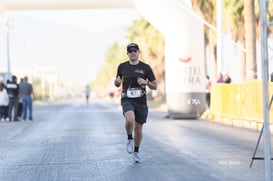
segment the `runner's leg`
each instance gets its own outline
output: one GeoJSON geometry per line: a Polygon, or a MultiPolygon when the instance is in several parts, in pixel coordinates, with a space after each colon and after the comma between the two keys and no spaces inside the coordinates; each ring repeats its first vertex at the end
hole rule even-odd
{"type": "Polygon", "coordinates": [[[125,117],[125,127],[127,135],[132,135],[134,124],[135,120],[135,116],[133,111],[128,111],[124,113],[125,117]]]}
{"type": "MultiPolygon", "coordinates": [[[[135,130],[134,128],[135,134],[135,139],[134,137],[135,143],[135,149],[137,148],[138,149],[142,140],[142,127],[143,125],[139,123],[135,122],[135,130]]],[[[136,150],[134,151],[138,152],[138,150],[136,150]]]]}

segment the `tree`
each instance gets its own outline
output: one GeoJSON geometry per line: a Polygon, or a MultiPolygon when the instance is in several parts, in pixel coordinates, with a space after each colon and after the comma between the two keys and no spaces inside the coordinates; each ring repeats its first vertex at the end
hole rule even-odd
{"type": "MultiPolygon", "coordinates": [[[[138,19],[128,28],[128,32],[126,38],[126,42],[134,42],[139,44],[141,51],[141,59],[146,62],[150,64],[155,74],[156,78],[158,82],[158,87],[161,92],[165,93],[165,71],[164,54],[165,56],[164,40],[163,36],[148,22],[144,19],[138,19]]],[[[92,84],[92,89],[97,90],[105,88],[109,85],[113,85],[113,78],[116,73],[117,66],[120,62],[124,61],[129,58],[126,55],[126,45],[122,44],[116,42],[109,48],[106,54],[105,59],[105,63],[98,74],[97,73],[96,79],[92,84]]]]}
{"type": "MultiPolygon", "coordinates": [[[[193,7],[200,16],[204,18],[203,19],[209,23],[214,26],[216,25],[216,10],[215,1],[209,0],[192,0],[192,5],[193,7]]],[[[215,30],[210,29],[210,27],[205,26],[205,42],[206,46],[208,46],[209,51],[212,56],[213,60],[212,61],[214,72],[214,77],[217,77],[218,74],[217,65],[216,49],[217,43],[216,34],[215,30]]]]}
{"type": "Polygon", "coordinates": [[[244,6],[244,2],[241,0],[228,0],[230,1],[225,1],[224,9],[225,19],[224,27],[224,31],[231,31],[233,40],[238,43],[242,44],[241,55],[241,77],[242,81],[246,81],[246,60],[245,41],[245,31],[244,6]]]}
{"type": "Polygon", "coordinates": [[[128,29],[128,33],[127,37],[131,42],[135,42],[139,44],[140,44],[140,48],[143,50],[142,53],[141,58],[145,61],[150,64],[152,68],[159,83],[163,82],[164,84],[165,76],[165,65],[164,61],[165,53],[164,38],[160,32],[152,26],[149,22],[142,18],[142,19],[135,21],[133,25],[128,29]]]}
{"type": "MultiPolygon", "coordinates": [[[[241,42],[242,46],[247,48],[247,54],[245,54],[245,51],[242,51],[242,80],[246,80],[246,72],[251,72],[247,78],[250,79],[257,78],[256,50],[256,31],[255,24],[256,20],[255,13],[255,8],[254,0],[225,0],[224,3],[224,10],[225,14],[224,19],[224,31],[231,31],[234,42],[241,42]]],[[[215,25],[215,18],[216,20],[215,13],[215,1],[209,0],[193,0],[193,6],[205,19],[207,21],[213,25],[215,25]]],[[[208,36],[208,40],[210,47],[211,51],[213,51],[215,56],[216,42],[214,34],[212,29],[205,29],[206,33],[210,36],[208,36]]]]}
{"type": "Polygon", "coordinates": [[[115,76],[116,72],[117,65],[123,60],[126,60],[126,50],[124,50],[124,46],[119,45],[118,43],[114,43],[108,50],[106,53],[105,58],[105,62],[104,64],[96,76],[96,78],[92,83],[92,90],[96,90],[94,91],[100,90],[106,88],[110,84],[113,85],[113,77],[115,76]],[[112,80],[112,84],[111,83],[112,80]]]}
{"type": "Polygon", "coordinates": [[[246,72],[247,74],[246,79],[249,80],[257,78],[257,73],[256,54],[256,24],[255,9],[254,0],[244,0],[245,18],[245,35],[246,55],[246,72]]]}

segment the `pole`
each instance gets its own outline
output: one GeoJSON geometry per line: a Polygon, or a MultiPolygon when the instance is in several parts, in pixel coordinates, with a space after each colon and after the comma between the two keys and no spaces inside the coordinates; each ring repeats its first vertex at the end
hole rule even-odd
{"type": "Polygon", "coordinates": [[[269,114],[268,93],[268,76],[269,78],[268,69],[268,51],[267,30],[267,17],[266,19],[267,11],[267,0],[260,0],[260,15],[261,21],[260,19],[261,27],[261,47],[262,67],[263,87],[263,107],[264,127],[264,173],[265,181],[271,181],[271,150],[269,122],[269,114]]]}
{"type": "Polygon", "coordinates": [[[10,68],[10,31],[9,33],[10,29],[9,19],[7,19],[7,25],[6,23],[7,27],[7,41],[6,39],[7,43],[6,47],[7,46],[6,48],[7,52],[7,71],[10,76],[11,71],[10,68]]]}
{"type": "Polygon", "coordinates": [[[222,59],[222,0],[217,0],[217,71],[218,71],[217,73],[221,72],[223,68],[222,59]]]}

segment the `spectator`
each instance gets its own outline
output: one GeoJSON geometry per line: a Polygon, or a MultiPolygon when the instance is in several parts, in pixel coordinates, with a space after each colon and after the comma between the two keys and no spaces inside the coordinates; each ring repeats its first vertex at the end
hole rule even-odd
{"type": "Polygon", "coordinates": [[[17,82],[17,77],[13,75],[12,77],[12,81],[7,83],[6,88],[7,86],[7,91],[9,98],[9,104],[8,113],[9,121],[18,121],[17,118],[18,103],[19,95],[19,86],[17,82]]]}
{"type": "Polygon", "coordinates": [[[7,112],[9,101],[9,99],[6,88],[5,87],[3,82],[0,82],[0,119],[1,121],[5,121],[6,118],[7,120],[8,114],[7,115],[8,110],[7,112]]]}
{"type": "Polygon", "coordinates": [[[229,73],[223,72],[223,75],[224,83],[228,83],[227,84],[231,83],[231,79],[229,75],[227,74],[229,73]]]}
{"type": "Polygon", "coordinates": [[[207,74],[206,79],[206,98],[207,108],[211,107],[210,106],[210,98],[211,84],[210,78],[207,74]]]}
{"type": "Polygon", "coordinates": [[[32,84],[28,82],[28,77],[26,76],[25,75],[23,83],[20,85],[20,89],[22,96],[23,109],[22,118],[25,122],[26,121],[27,115],[27,111],[28,109],[29,117],[29,121],[33,121],[32,110],[33,112],[32,102],[34,98],[35,97],[33,88],[32,84]]]}
{"type": "Polygon", "coordinates": [[[224,78],[222,73],[220,72],[216,82],[219,83],[224,83],[224,78]]]}
{"type": "MultiPolygon", "coordinates": [[[[19,97],[18,106],[17,119],[20,120],[21,120],[23,106],[22,105],[22,96],[19,97]]],[[[24,80],[22,77],[20,80],[19,89],[24,80]]]]}

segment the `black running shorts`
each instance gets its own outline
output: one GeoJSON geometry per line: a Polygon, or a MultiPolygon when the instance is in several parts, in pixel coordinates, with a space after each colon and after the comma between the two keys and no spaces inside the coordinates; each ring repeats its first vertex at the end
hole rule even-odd
{"type": "Polygon", "coordinates": [[[123,111],[123,114],[128,111],[134,111],[135,115],[135,121],[140,124],[142,124],[146,123],[147,118],[148,114],[148,106],[146,105],[141,104],[137,104],[137,103],[129,99],[122,99],[121,103],[123,111]]]}

